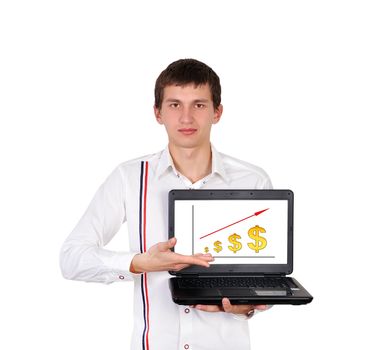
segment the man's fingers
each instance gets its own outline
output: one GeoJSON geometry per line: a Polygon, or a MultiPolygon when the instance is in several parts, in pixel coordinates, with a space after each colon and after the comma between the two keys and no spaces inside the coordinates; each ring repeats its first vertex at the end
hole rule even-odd
{"type": "Polygon", "coordinates": [[[167,251],[175,246],[176,242],[177,242],[176,238],[173,237],[167,241],[163,242],[161,242],[156,245],[159,251],[162,252],[167,251]]]}
{"type": "Polygon", "coordinates": [[[214,261],[214,259],[211,254],[197,254],[193,256],[190,256],[178,254],[170,250],[177,244],[177,238],[172,238],[164,242],[160,242],[152,246],[149,250],[147,255],[150,265],[145,271],[168,271],[173,270],[177,271],[189,266],[190,265],[197,265],[207,267],[209,267],[209,262],[214,261]]]}
{"type": "Polygon", "coordinates": [[[225,298],[223,298],[222,301],[222,306],[216,305],[202,305],[200,304],[195,306],[196,309],[199,310],[207,312],[231,312],[234,310],[234,306],[230,303],[229,299],[225,298]]]}
{"type": "Polygon", "coordinates": [[[198,310],[209,312],[218,312],[223,311],[221,307],[217,305],[195,305],[195,308],[198,310]]]}
{"type": "MultiPolygon", "coordinates": [[[[174,270],[177,271],[179,271],[194,264],[194,260],[189,260],[188,261],[187,256],[176,254],[176,257],[185,257],[185,264],[181,258],[180,263],[177,262],[174,270]]],[[[211,255],[212,254],[207,254],[197,253],[199,254],[195,254],[193,257],[201,259],[202,262],[206,261],[210,262],[215,260],[214,259],[211,255]]],[[[201,266],[209,267],[209,264],[201,263],[201,266]]],[[[196,261],[195,264],[200,265],[199,260],[196,261]]]]}
{"type": "Polygon", "coordinates": [[[194,254],[193,256],[198,257],[211,257],[213,256],[209,253],[205,254],[201,253],[196,253],[198,254],[194,254]]]}
{"type": "Polygon", "coordinates": [[[231,304],[229,299],[227,298],[223,298],[222,301],[222,305],[225,312],[232,312],[233,308],[232,304],[231,304]]]}
{"type": "Polygon", "coordinates": [[[225,312],[230,313],[241,314],[245,314],[254,309],[261,310],[265,310],[268,308],[267,305],[233,305],[231,304],[229,299],[227,298],[223,298],[222,301],[222,305],[225,312]]]}
{"type": "Polygon", "coordinates": [[[222,301],[222,307],[225,312],[230,313],[241,314],[245,314],[251,310],[253,306],[249,305],[232,305],[229,299],[227,298],[223,298],[222,301]]]}
{"type": "Polygon", "coordinates": [[[268,309],[268,305],[255,305],[254,307],[255,309],[263,311],[268,309]]]}
{"type": "Polygon", "coordinates": [[[189,256],[181,255],[177,254],[178,261],[177,262],[181,264],[185,264],[196,265],[202,266],[209,267],[209,262],[214,261],[214,258],[211,256],[189,256]]]}

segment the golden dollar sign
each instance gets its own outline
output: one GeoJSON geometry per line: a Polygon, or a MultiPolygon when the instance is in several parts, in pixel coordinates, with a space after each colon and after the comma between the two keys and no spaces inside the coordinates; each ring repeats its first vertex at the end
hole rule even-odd
{"type": "Polygon", "coordinates": [[[223,243],[220,241],[215,241],[214,244],[215,248],[212,249],[218,253],[222,250],[221,244],[223,243]]]}
{"type": "Polygon", "coordinates": [[[241,239],[241,236],[235,233],[231,235],[230,235],[228,239],[231,244],[232,242],[233,246],[228,246],[229,249],[235,253],[241,249],[242,248],[242,244],[238,241],[237,240],[237,239],[241,239]]]}
{"type": "Polygon", "coordinates": [[[207,247],[204,248],[205,253],[208,253],[209,252],[209,248],[207,247]]]}
{"type": "Polygon", "coordinates": [[[260,236],[260,233],[265,233],[266,231],[265,229],[257,225],[249,229],[248,233],[249,237],[253,239],[256,243],[248,243],[249,248],[253,250],[257,253],[261,250],[265,248],[267,244],[267,242],[265,238],[260,236]]]}

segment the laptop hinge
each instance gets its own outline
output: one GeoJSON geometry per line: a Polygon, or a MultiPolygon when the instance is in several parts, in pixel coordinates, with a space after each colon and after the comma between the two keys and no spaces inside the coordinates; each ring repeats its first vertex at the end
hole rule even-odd
{"type": "Polygon", "coordinates": [[[216,273],[218,274],[212,273],[208,274],[202,273],[201,275],[197,274],[179,274],[174,277],[179,278],[199,278],[206,277],[204,278],[211,277],[218,277],[222,276],[237,277],[250,277],[248,276],[257,277],[286,277],[286,274],[267,274],[263,273],[251,274],[241,274],[221,273],[216,273]]]}

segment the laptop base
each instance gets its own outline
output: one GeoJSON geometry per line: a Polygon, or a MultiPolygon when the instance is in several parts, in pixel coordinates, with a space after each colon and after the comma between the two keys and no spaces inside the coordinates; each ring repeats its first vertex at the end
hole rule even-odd
{"type": "Polygon", "coordinates": [[[288,277],[289,281],[295,285],[289,289],[279,288],[261,288],[257,287],[251,288],[228,288],[224,287],[218,288],[181,288],[179,282],[181,278],[169,278],[169,286],[172,296],[172,300],[179,305],[194,305],[198,304],[209,305],[221,305],[224,297],[228,298],[232,304],[237,305],[251,304],[262,305],[267,304],[271,305],[278,304],[303,305],[311,302],[313,298],[294,278],[288,277]]]}

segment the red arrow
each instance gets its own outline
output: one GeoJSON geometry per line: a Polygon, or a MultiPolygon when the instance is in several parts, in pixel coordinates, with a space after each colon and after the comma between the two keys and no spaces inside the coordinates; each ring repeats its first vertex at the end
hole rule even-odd
{"type": "Polygon", "coordinates": [[[248,219],[254,216],[257,216],[269,209],[269,208],[262,210],[254,213],[254,214],[242,219],[238,221],[228,225],[224,227],[212,232],[201,237],[198,239],[201,239],[213,234],[231,226],[248,219]]]}

